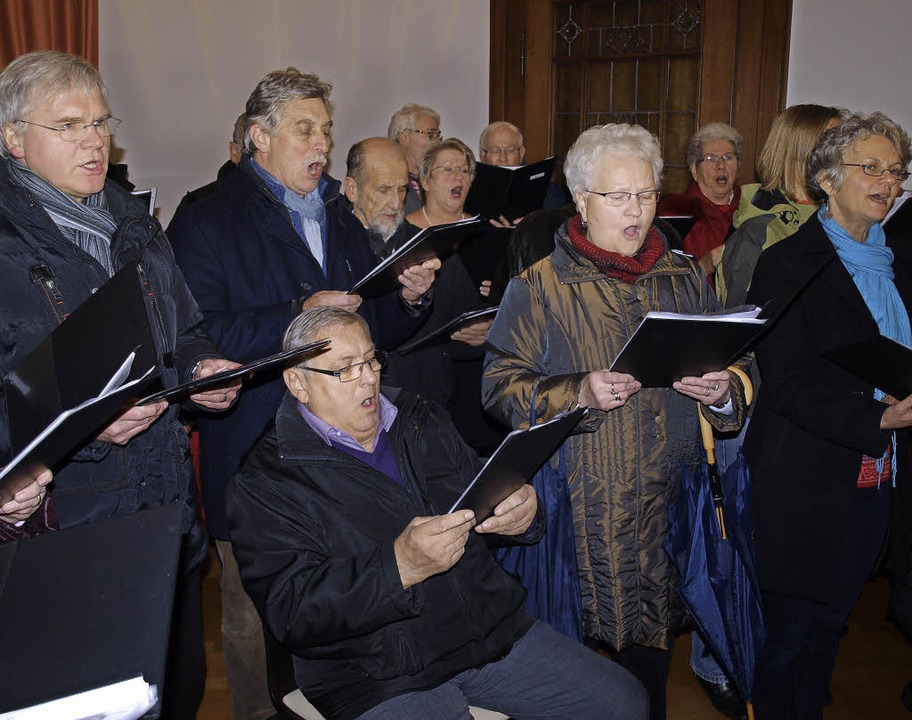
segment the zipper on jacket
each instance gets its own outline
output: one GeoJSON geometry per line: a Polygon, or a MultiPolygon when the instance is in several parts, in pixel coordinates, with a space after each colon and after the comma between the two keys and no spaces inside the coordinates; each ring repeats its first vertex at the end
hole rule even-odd
{"type": "Polygon", "coordinates": [[[151,287],[142,265],[138,263],[137,266],[138,273],[143,284],[146,294],[150,301],[157,328],[159,332],[162,345],[162,359],[166,368],[173,368],[175,363],[175,357],[174,352],[168,349],[167,339],[163,320],[155,293],[151,287]]]}
{"type": "Polygon", "coordinates": [[[52,268],[48,265],[43,264],[33,266],[29,272],[30,281],[40,287],[44,293],[59,324],[63,322],[67,315],[63,310],[63,296],[56,285],[55,278],[52,268]]]}

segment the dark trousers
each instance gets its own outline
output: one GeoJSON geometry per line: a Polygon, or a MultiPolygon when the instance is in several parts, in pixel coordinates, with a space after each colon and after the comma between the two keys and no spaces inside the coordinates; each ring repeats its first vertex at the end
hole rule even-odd
{"type": "Polygon", "coordinates": [[[616,663],[627,670],[642,683],[648,693],[650,704],[649,720],[665,720],[666,714],[666,689],[672,657],[671,647],[667,650],[653,647],[634,645],[614,654],[613,658],[616,663]]]}
{"type": "Polygon", "coordinates": [[[203,633],[201,599],[201,567],[187,573],[179,572],[173,611],[164,686],[162,693],[162,703],[161,720],[194,720],[203,698],[205,688],[206,666],[203,633]]]}
{"type": "Polygon", "coordinates": [[[841,576],[825,600],[815,600],[778,593],[763,592],[764,611],[767,627],[767,640],[763,654],[757,667],[753,698],[757,720],[822,720],[824,700],[837,657],[842,630],[872,571],[883,547],[888,521],[889,487],[856,490],[849,526],[845,530],[841,547],[832,549],[840,556],[841,576]]]}

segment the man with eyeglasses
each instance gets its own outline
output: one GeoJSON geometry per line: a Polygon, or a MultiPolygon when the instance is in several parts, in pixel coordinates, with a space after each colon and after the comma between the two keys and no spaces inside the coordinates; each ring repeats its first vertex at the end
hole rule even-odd
{"type": "Polygon", "coordinates": [[[430,144],[438,142],[443,138],[440,128],[440,115],[432,108],[416,103],[408,103],[393,114],[388,129],[388,137],[402,146],[408,163],[409,183],[405,200],[405,214],[418,210],[422,205],[421,191],[418,175],[418,160],[422,153],[430,144]]]}
{"type": "MultiPolygon", "coordinates": [[[[381,347],[392,348],[412,335],[426,319],[426,296],[440,262],[435,260],[405,269],[396,290],[365,301],[347,291],[376,265],[367,243],[340,223],[339,182],[324,173],[331,144],[332,121],[328,101],[332,86],[315,75],[290,67],[265,74],[246,101],[245,153],[239,165],[212,195],[175,215],[168,229],[177,261],[203,312],[206,327],[221,349],[244,362],[278,352],[286,326],[303,308],[330,305],[362,313],[373,329],[381,347]]],[[[234,720],[258,720],[272,714],[266,686],[263,641],[259,620],[240,583],[232,553],[225,507],[225,494],[229,479],[275,414],[285,389],[279,378],[253,386],[225,417],[199,416],[201,482],[207,523],[222,562],[222,632],[234,720]]]]}
{"type": "Polygon", "coordinates": [[[463,442],[443,408],[409,392],[381,386],[382,361],[362,318],[335,307],[307,309],[290,326],[283,341],[286,348],[323,337],[332,340],[326,351],[283,373],[287,391],[274,421],[232,481],[228,504],[233,542],[244,581],[270,632],[293,654],[296,679],[304,695],[326,719],[397,720],[402,718],[467,717],[470,704],[518,717],[557,717],[581,720],[642,720],[647,716],[645,692],[625,669],[530,617],[523,607],[524,588],[495,562],[486,542],[536,543],[545,529],[535,492],[528,483],[500,503],[492,516],[479,523],[470,510],[447,512],[482,464],[463,442]]]}
{"type": "MultiPolygon", "coordinates": [[[[202,316],[179,271],[161,226],[149,215],[147,204],[106,178],[112,134],[120,122],[109,112],[104,82],[96,68],[83,59],[61,52],[34,52],[18,57],[0,73],[0,302],[0,371],[4,376],[117,271],[132,260],[140,260],[157,321],[156,348],[163,385],[170,386],[237,365],[224,360],[202,328],[202,316]]],[[[200,569],[208,551],[199,523],[187,438],[177,418],[178,407],[161,402],[128,408],[93,438],[83,442],[55,471],[51,492],[62,529],[175,503],[183,507],[183,538],[161,711],[164,718],[193,718],[202,699],[205,680],[205,658],[201,620],[200,569]]],[[[195,404],[206,410],[223,410],[233,403],[237,390],[222,388],[190,397],[195,404]]],[[[0,465],[12,456],[6,404],[0,400],[0,465]]]]}

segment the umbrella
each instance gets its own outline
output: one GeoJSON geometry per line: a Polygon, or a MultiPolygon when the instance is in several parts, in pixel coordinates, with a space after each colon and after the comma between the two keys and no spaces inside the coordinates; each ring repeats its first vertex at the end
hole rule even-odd
{"type": "MultiPolygon", "coordinates": [[[[720,478],[715,465],[711,430],[707,433],[708,424],[700,414],[708,462],[699,466],[694,473],[685,473],[678,499],[670,509],[666,548],[681,577],[678,590],[705,642],[746,703],[749,719],[754,717],[750,701],[756,661],[762,646],[764,634],[759,582],[753,558],[749,476],[747,465],[740,451],[737,459],[720,478]]],[[[750,385],[748,380],[745,385],[750,395],[750,385]]]]}

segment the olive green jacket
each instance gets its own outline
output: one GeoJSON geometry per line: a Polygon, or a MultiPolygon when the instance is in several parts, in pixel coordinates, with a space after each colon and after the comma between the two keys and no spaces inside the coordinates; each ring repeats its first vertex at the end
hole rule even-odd
{"type": "MultiPolygon", "coordinates": [[[[677,492],[684,468],[701,460],[696,402],[672,390],[643,388],[617,410],[592,412],[587,428],[566,440],[565,451],[572,501],[583,606],[584,633],[619,650],[634,644],[667,648],[680,623],[680,605],[675,592],[676,574],[663,547],[668,525],[667,509],[677,492]]],[[[690,257],[669,250],[634,285],[608,278],[570,247],[565,225],[557,232],[555,252],[510,281],[490,334],[483,387],[483,404],[495,415],[515,428],[529,421],[531,399],[535,391],[537,418],[546,419],[577,404],[581,382],[589,372],[608,368],[648,310],[700,313],[720,307],[701,270],[690,257]]],[[[718,430],[736,430],[743,416],[743,388],[733,380],[734,415],[720,416],[704,412],[718,430]]]]}

